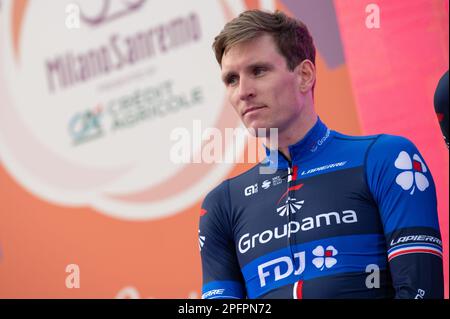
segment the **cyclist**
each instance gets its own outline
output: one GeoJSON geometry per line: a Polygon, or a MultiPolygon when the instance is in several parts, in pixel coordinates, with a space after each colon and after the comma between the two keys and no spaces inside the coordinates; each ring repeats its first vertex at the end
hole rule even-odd
{"type": "Polygon", "coordinates": [[[257,135],[258,129],[277,128],[277,140],[269,133],[265,145],[268,157],[247,172],[223,182],[209,193],[203,202],[199,228],[203,277],[202,298],[443,298],[442,245],[437,214],[436,190],[430,171],[416,147],[406,138],[385,134],[357,137],[344,135],[328,128],[315,113],[313,94],[316,77],[314,44],[308,29],[301,21],[293,19],[278,11],[273,13],[250,9],[228,23],[216,38],[213,46],[229,101],[247,128],[257,135]],[[261,168],[273,168],[271,174],[261,174],[261,168]]]}

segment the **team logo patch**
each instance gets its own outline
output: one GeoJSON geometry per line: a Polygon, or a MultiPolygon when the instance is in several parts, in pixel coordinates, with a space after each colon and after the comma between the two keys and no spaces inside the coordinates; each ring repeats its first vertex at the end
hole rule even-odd
{"type": "Polygon", "coordinates": [[[286,216],[286,215],[295,213],[301,208],[304,203],[304,200],[297,200],[296,198],[292,198],[288,197],[285,203],[286,204],[282,206],[277,208],[277,213],[281,216],[286,216]]]}
{"type": "Polygon", "coordinates": [[[416,188],[422,191],[426,190],[429,186],[429,182],[427,178],[424,174],[428,171],[426,166],[421,158],[416,154],[413,155],[412,160],[408,153],[404,151],[401,151],[398,156],[394,163],[396,168],[403,170],[396,178],[396,183],[401,186],[403,190],[411,190],[409,195],[413,195],[416,188]]]}
{"type": "Polygon", "coordinates": [[[330,268],[334,266],[337,262],[337,258],[333,258],[338,254],[338,252],[333,246],[329,246],[325,249],[321,246],[317,246],[312,252],[314,256],[317,256],[312,261],[315,266],[322,271],[325,267],[330,268]]]}
{"type": "Polygon", "coordinates": [[[300,184],[291,187],[281,196],[277,203],[277,205],[279,205],[283,198],[287,196],[286,201],[285,199],[284,205],[277,208],[277,213],[281,216],[287,216],[288,214],[292,214],[297,212],[302,206],[304,204],[304,200],[298,200],[295,198],[288,196],[289,192],[292,191],[296,191],[303,187],[304,184],[300,184]]]}

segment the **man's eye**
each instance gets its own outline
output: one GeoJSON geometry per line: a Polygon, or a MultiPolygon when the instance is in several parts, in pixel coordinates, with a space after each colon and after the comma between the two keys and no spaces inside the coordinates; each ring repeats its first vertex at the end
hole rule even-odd
{"type": "Polygon", "coordinates": [[[235,76],[229,76],[228,78],[227,76],[225,83],[228,85],[233,85],[237,83],[237,77],[235,76]]]}
{"type": "Polygon", "coordinates": [[[265,68],[261,67],[257,67],[255,68],[254,68],[253,72],[255,76],[257,76],[263,74],[266,70],[265,68]]]}

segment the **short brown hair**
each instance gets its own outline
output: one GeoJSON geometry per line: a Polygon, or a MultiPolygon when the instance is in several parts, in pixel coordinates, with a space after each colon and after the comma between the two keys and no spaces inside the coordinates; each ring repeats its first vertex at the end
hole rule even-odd
{"type": "Polygon", "coordinates": [[[287,66],[290,71],[294,70],[296,66],[304,60],[308,59],[315,65],[315,47],[311,36],[305,24],[299,20],[289,17],[281,11],[271,13],[259,10],[249,10],[244,12],[226,24],[220,34],[215,37],[213,47],[217,61],[221,65],[223,55],[235,44],[249,40],[265,34],[270,34],[274,40],[280,54],[284,56],[287,66]]]}

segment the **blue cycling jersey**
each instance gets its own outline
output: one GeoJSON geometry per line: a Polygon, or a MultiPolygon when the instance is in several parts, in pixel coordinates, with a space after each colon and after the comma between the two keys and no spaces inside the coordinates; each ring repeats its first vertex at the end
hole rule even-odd
{"type": "Polygon", "coordinates": [[[357,137],[344,135],[331,130],[319,120],[301,141],[289,147],[291,162],[278,151],[276,162],[270,157],[246,172],[223,182],[209,193],[203,202],[199,230],[203,277],[202,298],[443,298],[442,244],[438,225],[436,191],[430,171],[416,147],[408,139],[390,135],[380,135],[357,137]],[[261,175],[260,168],[275,166],[274,173],[261,175]]]}

